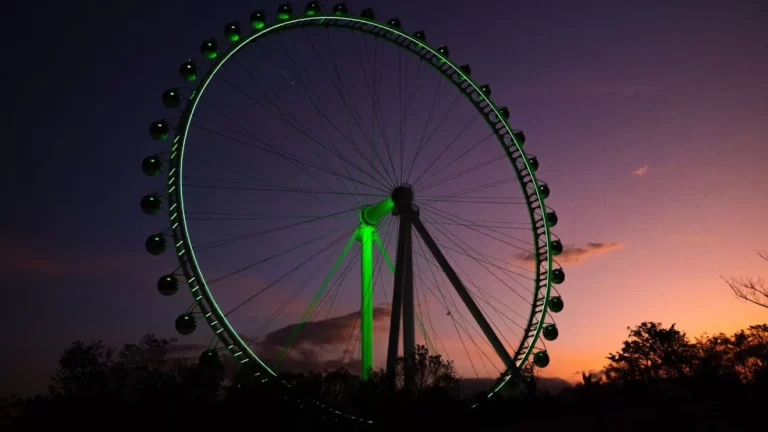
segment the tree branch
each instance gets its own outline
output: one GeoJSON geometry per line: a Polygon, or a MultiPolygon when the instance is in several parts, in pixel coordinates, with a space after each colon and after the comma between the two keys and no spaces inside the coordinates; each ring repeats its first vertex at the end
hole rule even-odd
{"type": "Polygon", "coordinates": [[[736,297],[743,300],[763,307],[768,308],[768,287],[765,281],[761,278],[754,279],[750,278],[735,278],[733,277],[728,279],[723,278],[732,290],[736,297]]]}
{"type": "MultiPolygon", "coordinates": [[[[736,277],[727,278],[720,276],[729,286],[732,290],[735,296],[740,299],[768,309],[768,287],[765,280],[761,278],[754,279],[749,277],[745,278],[734,278],[736,277]]],[[[761,251],[757,251],[757,255],[768,262],[768,249],[761,251]]]]}

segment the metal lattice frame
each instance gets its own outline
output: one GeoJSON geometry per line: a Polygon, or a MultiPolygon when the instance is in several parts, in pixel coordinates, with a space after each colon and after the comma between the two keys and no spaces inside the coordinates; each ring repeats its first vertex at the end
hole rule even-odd
{"type": "MultiPolygon", "coordinates": [[[[211,293],[196,259],[185,221],[182,177],[185,142],[196,107],[206,88],[221,67],[244,46],[257,39],[291,29],[311,27],[330,27],[346,29],[375,36],[407,50],[438,71],[459,89],[469,99],[491,128],[509,158],[525,196],[536,247],[534,255],[536,272],[531,312],[520,344],[513,357],[518,370],[525,364],[535,347],[545,323],[552,286],[552,273],[553,255],[552,236],[547,218],[545,185],[536,178],[532,164],[523,148],[523,142],[508,124],[506,109],[496,105],[466,71],[452,61],[439,49],[432,48],[420,37],[405,33],[394,20],[384,23],[370,19],[342,14],[319,14],[285,19],[260,29],[232,44],[226,52],[220,54],[189,97],[176,131],[170,152],[167,183],[167,190],[171,231],[176,253],[187,284],[203,317],[227,350],[241,363],[255,362],[269,375],[276,376],[275,372],[260,360],[230,324],[211,293]]],[[[506,370],[488,396],[499,390],[517,371],[506,370]]]]}

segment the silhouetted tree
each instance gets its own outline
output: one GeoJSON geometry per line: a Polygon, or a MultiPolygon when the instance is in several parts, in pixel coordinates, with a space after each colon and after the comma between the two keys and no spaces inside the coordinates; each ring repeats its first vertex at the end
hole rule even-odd
{"type": "Polygon", "coordinates": [[[112,381],[112,369],[114,358],[114,348],[107,346],[100,340],[91,340],[86,342],[80,341],[74,341],[62,354],[59,360],[59,365],[51,378],[52,383],[49,387],[49,392],[53,397],[84,398],[92,399],[96,398],[111,397],[113,391],[117,390],[112,381]]]}
{"type": "MultiPolygon", "coordinates": [[[[454,399],[458,397],[459,385],[460,380],[456,372],[452,361],[444,360],[440,354],[430,354],[428,348],[422,345],[417,345],[414,354],[414,371],[416,386],[416,398],[445,399],[454,399]]],[[[404,371],[404,358],[398,360],[399,366],[397,371],[404,371]]]]}
{"type": "Polygon", "coordinates": [[[665,379],[680,378],[690,373],[693,365],[693,347],[684,333],[676,329],[674,324],[665,329],[660,323],[650,322],[644,322],[634,328],[629,328],[629,338],[623,344],[621,351],[608,355],[610,363],[606,369],[606,378],[610,381],[640,381],[650,384],[665,379]]]}
{"type": "Polygon", "coordinates": [[[734,370],[739,376],[743,382],[748,382],[768,390],[768,324],[750,326],[747,330],[742,330],[733,335],[732,340],[734,351],[731,355],[734,370]]]}
{"type": "Polygon", "coordinates": [[[582,372],[582,382],[577,384],[577,388],[579,386],[589,389],[599,385],[602,380],[601,376],[594,374],[590,372],[582,372]]]}
{"type": "Polygon", "coordinates": [[[519,378],[507,384],[511,391],[500,392],[471,411],[467,408],[474,402],[459,400],[459,379],[452,363],[422,346],[417,347],[413,363],[416,368],[417,395],[402,390],[404,359],[400,357],[396,388],[387,387],[383,369],[374,372],[373,379],[365,382],[345,368],[274,377],[252,364],[241,364],[236,374],[225,380],[222,361],[217,356],[186,360],[175,349],[175,340],[146,335],[138,344],[125,344],[118,350],[97,340],[73,342],[62,354],[48,394],[26,399],[12,397],[0,400],[0,430],[42,430],[52,419],[57,427],[82,425],[83,421],[97,416],[117,420],[121,427],[200,428],[208,418],[219,426],[242,426],[243,412],[267,419],[281,418],[281,427],[287,430],[362,430],[359,418],[374,420],[376,430],[417,429],[424,427],[451,430],[497,430],[516,423],[520,430],[550,430],[541,423],[544,418],[554,431],[575,425],[584,430],[612,429],[643,430],[657,426],[661,418],[667,428],[720,430],[712,424],[739,426],[752,420],[749,413],[759,413],[768,390],[768,324],[756,325],[730,335],[703,336],[692,341],[674,326],[667,327],[655,322],[644,322],[631,329],[620,351],[609,355],[610,362],[604,376],[582,373],[582,382],[557,394],[535,393],[535,371],[527,364],[519,378]],[[352,417],[334,415],[336,410],[352,417]]]}
{"type": "MultiPolygon", "coordinates": [[[[723,278],[732,290],[736,297],[743,300],[763,307],[768,308],[768,285],[765,280],[761,278],[745,277],[730,277],[728,278],[723,278]]],[[[768,261],[768,251],[758,252],[758,256],[764,260],[768,261]]]]}

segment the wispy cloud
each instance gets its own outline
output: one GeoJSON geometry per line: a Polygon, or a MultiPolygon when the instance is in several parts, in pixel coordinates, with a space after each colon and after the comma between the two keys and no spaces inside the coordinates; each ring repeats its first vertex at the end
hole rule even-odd
{"type": "MultiPolygon", "coordinates": [[[[304,324],[292,346],[322,347],[342,344],[346,344],[349,338],[349,334],[357,325],[359,318],[359,312],[352,313],[318,321],[309,321],[304,324]]],[[[281,348],[290,335],[294,332],[298,324],[291,324],[267,334],[264,341],[281,348]]],[[[373,316],[374,322],[385,321],[389,318],[390,312],[389,308],[384,306],[376,306],[373,311],[373,316]]]]}
{"type": "Polygon", "coordinates": [[[634,170],[632,170],[632,174],[636,176],[642,176],[646,175],[649,170],[650,166],[649,165],[645,165],[634,170]]]}
{"type": "MultiPolygon", "coordinates": [[[[615,251],[623,247],[623,243],[612,242],[608,243],[600,242],[591,242],[582,247],[565,246],[562,253],[556,258],[559,263],[564,264],[572,264],[607,253],[615,251]]],[[[534,263],[534,256],[531,252],[522,257],[522,260],[528,263],[534,263]]]]}
{"type": "MultiPolygon", "coordinates": [[[[355,372],[359,372],[360,364],[351,351],[355,348],[355,333],[359,325],[359,311],[318,321],[308,321],[302,326],[290,348],[280,362],[280,371],[305,372],[311,370],[318,371],[343,367],[355,372]]],[[[256,339],[241,334],[241,337],[261,360],[270,366],[274,366],[280,358],[284,346],[298,325],[294,323],[272,331],[262,338],[256,339]]],[[[389,305],[374,306],[373,317],[375,326],[389,325],[390,309],[389,305]]],[[[183,355],[200,353],[205,347],[201,345],[189,344],[177,346],[177,353],[183,355]]],[[[376,334],[387,334],[379,330],[376,334]]]]}

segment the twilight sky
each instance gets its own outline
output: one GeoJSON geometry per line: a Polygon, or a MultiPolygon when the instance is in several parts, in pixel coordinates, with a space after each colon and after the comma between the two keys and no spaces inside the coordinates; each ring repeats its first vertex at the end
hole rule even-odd
{"type": "MultiPolygon", "coordinates": [[[[407,30],[426,29],[431,44],[449,44],[454,60],[472,65],[473,77],[492,85],[494,100],[510,106],[512,126],[526,131],[529,149],[543,163],[538,173],[553,189],[548,203],[561,218],[555,231],[574,252],[561,260],[568,277],[561,290],[567,307],[557,318],[561,338],[548,346],[553,363],[541,373],[573,380],[578,371],[602,368],[607,353],[618,349],[628,327],[647,319],[677,325],[692,335],[731,331],[766,321],[768,311],[736,301],[720,275],[766,275],[768,270],[754,250],[768,248],[767,142],[768,94],[768,5],[759,1],[684,2],[543,1],[532,3],[500,1],[457,2],[451,1],[347,1],[355,11],[371,5],[381,18],[398,15],[407,30]]],[[[181,84],[176,72],[181,61],[196,55],[201,40],[220,33],[224,24],[235,19],[245,24],[252,9],[274,10],[278,2],[231,2],[213,7],[211,2],[28,2],[3,16],[3,28],[15,42],[6,53],[9,103],[4,117],[6,206],[0,227],[0,269],[5,279],[1,366],[2,393],[41,390],[61,351],[73,339],[101,338],[111,343],[134,342],[147,332],[174,337],[173,320],[190,303],[187,294],[162,299],[153,284],[170,265],[168,260],[151,258],[143,249],[144,238],[163,224],[140,214],[138,198],[160,186],[140,173],[139,161],[160,147],[147,136],[148,122],[165,115],[158,96],[167,87],[181,84]]]]}

